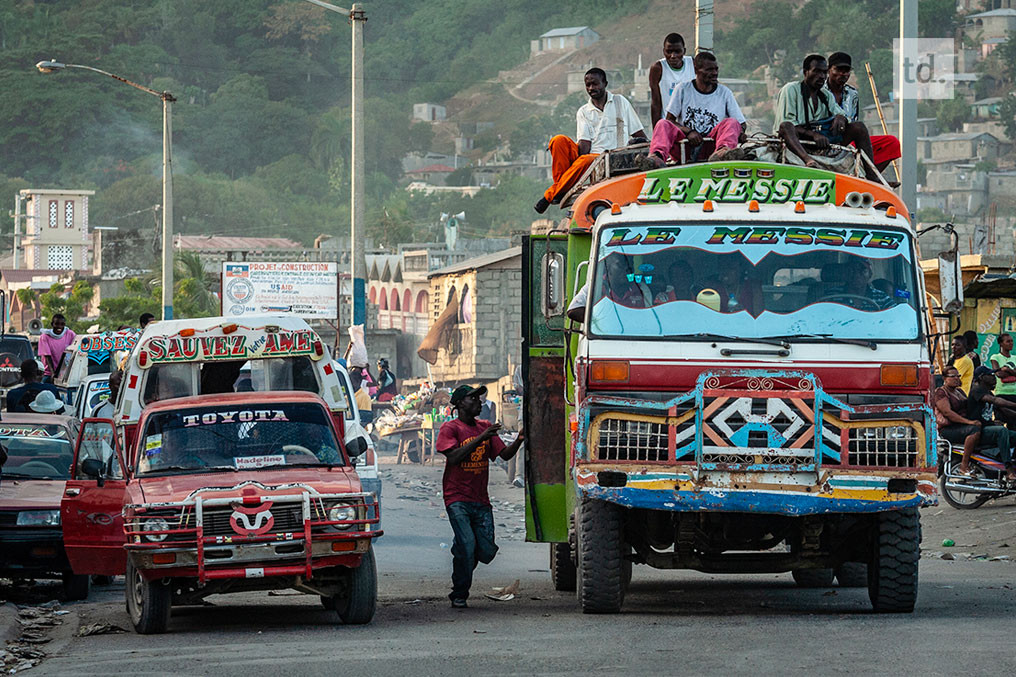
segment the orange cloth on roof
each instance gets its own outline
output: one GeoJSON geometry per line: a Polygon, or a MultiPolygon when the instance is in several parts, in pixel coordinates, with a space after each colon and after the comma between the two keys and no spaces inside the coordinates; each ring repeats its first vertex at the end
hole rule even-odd
{"type": "Polygon", "coordinates": [[[593,162],[599,154],[590,154],[580,155],[577,143],[565,135],[556,135],[549,141],[548,148],[552,157],[552,171],[553,183],[545,192],[544,197],[548,202],[552,202],[572,187],[593,162]]]}

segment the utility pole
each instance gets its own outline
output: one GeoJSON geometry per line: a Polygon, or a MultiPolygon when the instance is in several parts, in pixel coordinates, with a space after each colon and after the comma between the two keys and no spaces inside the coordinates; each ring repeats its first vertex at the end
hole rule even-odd
{"type": "Polygon", "coordinates": [[[912,222],[916,219],[917,135],[917,83],[907,83],[907,66],[915,67],[917,59],[916,39],[918,35],[918,0],[900,0],[900,52],[898,60],[899,70],[896,75],[899,85],[896,89],[900,95],[899,108],[899,134],[901,145],[901,158],[900,195],[910,213],[912,222]]]}
{"type": "Polygon", "coordinates": [[[696,0],[695,49],[696,54],[704,51],[709,52],[713,52],[714,0],[696,0]]]}
{"type": "Polygon", "coordinates": [[[365,232],[365,184],[364,119],[363,27],[368,17],[358,2],[348,10],[320,0],[305,0],[327,10],[339,13],[347,17],[351,23],[352,51],[351,78],[352,99],[351,132],[351,231],[350,271],[352,298],[351,309],[351,324],[366,324],[366,270],[364,244],[365,232]]]}
{"type": "Polygon", "coordinates": [[[173,213],[172,157],[171,146],[172,129],[171,120],[171,107],[174,97],[168,92],[163,92],[159,95],[163,102],[163,189],[162,202],[163,206],[162,233],[162,294],[163,320],[173,319],[174,279],[173,213]]]}

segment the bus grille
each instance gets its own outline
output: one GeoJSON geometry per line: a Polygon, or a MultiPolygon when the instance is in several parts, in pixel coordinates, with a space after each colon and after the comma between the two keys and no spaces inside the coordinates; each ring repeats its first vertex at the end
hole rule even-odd
{"type": "Polygon", "coordinates": [[[918,466],[918,437],[916,429],[906,426],[874,426],[849,429],[848,446],[848,460],[850,466],[894,467],[903,467],[910,468],[918,466]]]}

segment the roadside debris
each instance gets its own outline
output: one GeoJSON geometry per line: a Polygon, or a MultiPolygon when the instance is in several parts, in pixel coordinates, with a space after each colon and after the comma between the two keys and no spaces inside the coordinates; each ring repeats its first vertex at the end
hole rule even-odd
{"type": "Polygon", "coordinates": [[[54,600],[38,606],[18,608],[17,621],[22,628],[17,640],[9,641],[5,649],[0,649],[0,670],[5,674],[13,674],[34,667],[43,661],[46,655],[39,646],[48,643],[52,639],[48,634],[52,628],[64,622],[58,617],[69,612],[60,610],[60,603],[54,600]]]}
{"type": "Polygon", "coordinates": [[[95,623],[82,626],[78,631],[77,636],[82,637],[105,634],[124,633],[126,630],[118,626],[107,623],[95,623]]]}
{"type": "Polygon", "coordinates": [[[486,594],[485,596],[489,599],[496,601],[509,601],[515,598],[520,589],[520,580],[516,579],[512,584],[502,587],[496,587],[492,588],[493,594],[486,594]]]}

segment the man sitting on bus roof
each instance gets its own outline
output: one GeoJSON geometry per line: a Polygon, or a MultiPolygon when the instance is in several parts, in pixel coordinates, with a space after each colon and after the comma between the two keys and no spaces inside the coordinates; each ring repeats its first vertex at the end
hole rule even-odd
{"type": "Polygon", "coordinates": [[[648,162],[655,168],[663,167],[668,156],[678,163],[682,160],[682,141],[685,141],[691,156],[700,161],[707,159],[711,161],[743,159],[744,154],[736,148],[745,138],[745,119],[730,89],[718,82],[718,64],[715,56],[708,52],[701,52],[694,57],[695,79],[677,86],[667,105],[667,115],[654,126],[648,162]]]}
{"type": "MultiPolygon", "coordinates": [[[[828,63],[829,69],[827,83],[827,89],[834,97],[837,103],[843,110],[848,121],[856,123],[859,119],[859,94],[857,89],[847,83],[852,71],[852,61],[851,56],[843,52],[835,52],[829,56],[828,63]]],[[[893,135],[875,135],[870,137],[873,154],[871,158],[879,171],[883,171],[891,161],[901,157],[901,148],[899,140],[893,135]]]]}
{"type": "Polygon", "coordinates": [[[623,147],[632,139],[647,141],[643,126],[635,110],[625,97],[608,91],[606,74],[601,68],[590,68],[585,75],[585,89],[591,99],[576,112],[577,143],[565,135],[556,135],[550,141],[548,147],[552,157],[552,169],[553,183],[533,208],[539,213],[543,213],[552,204],[557,202],[579,179],[600,153],[623,147]]]}
{"type": "MultiPolygon", "coordinates": [[[[799,157],[807,167],[820,168],[820,163],[808,153],[802,144],[802,140],[811,141],[818,150],[827,149],[831,143],[844,145],[852,143],[869,157],[873,156],[868,130],[861,122],[850,122],[830,91],[824,88],[828,74],[828,64],[824,56],[811,53],[803,62],[803,80],[787,83],[778,93],[775,110],[774,134],[778,134],[785,142],[789,150],[799,157]]],[[[878,181],[874,171],[866,167],[865,171],[870,180],[878,181]]]]}

